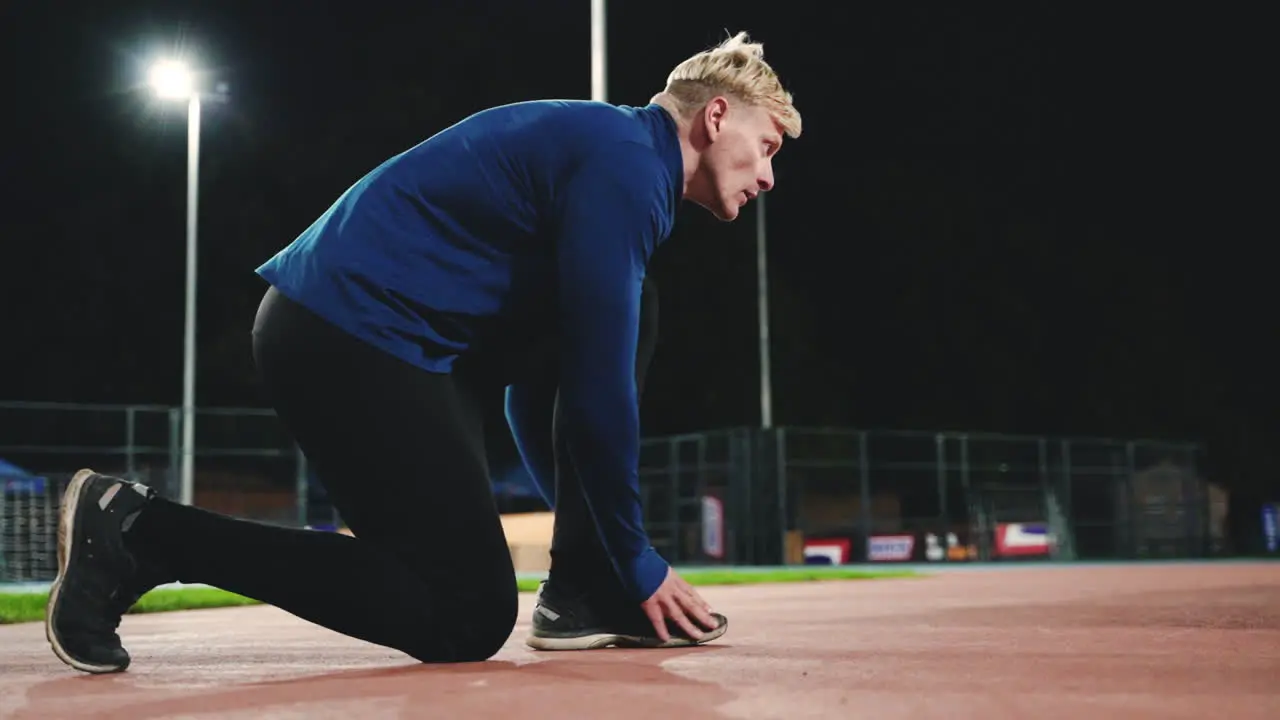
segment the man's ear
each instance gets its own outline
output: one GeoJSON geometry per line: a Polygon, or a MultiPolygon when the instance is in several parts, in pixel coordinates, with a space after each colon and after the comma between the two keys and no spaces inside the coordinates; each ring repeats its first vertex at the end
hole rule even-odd
{"type": "Polygon", "coordinates": [[[709,141],[714,142],[723,130],[723,124],[729,108],[728,100],[723,96],[716,96],[707,102],[703,109],[702,116],[705,132],[709,141]]]}

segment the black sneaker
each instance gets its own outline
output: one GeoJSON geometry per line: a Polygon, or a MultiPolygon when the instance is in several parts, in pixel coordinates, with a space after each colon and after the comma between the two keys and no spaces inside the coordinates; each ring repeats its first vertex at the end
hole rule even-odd
{"type": "Polygon", "coordinates": [[[137,585],[139,565],[124,545],[123,530],[155,493],[147,486],[104,475],[85,469],[76,473],[63,495],[58,530],[58,574],[52,585],[46,612],[46,635],[56,656],[72,668],[90,673],[121,672],[129,666],[130,658],[116,633],[122,616],[147,589],[137,585]]]}
{"type": "Polygon", "coordinates": [[[712,613],[718,624],[716,629],[705,633],[701,640],[692,639],[682,628],[669,620],[667,624],[670,640],[665,642],[658,637],[648,617],[637,607],[633,610],[607,609],[584,594],[565,595],[545,581],[540,584],[535,608],[533,612],[532,632],[525,642],[529,647],[539,650],[585,650],[611,647],[628,648],[672,648],[692,646],[712,641],[722,636],[727,631],[727,620],[723,615],[712,613]]]}

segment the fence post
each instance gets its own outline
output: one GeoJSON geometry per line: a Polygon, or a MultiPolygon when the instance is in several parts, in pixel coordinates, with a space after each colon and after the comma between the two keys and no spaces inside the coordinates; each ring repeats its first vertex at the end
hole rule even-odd
{"type": "Polygon", "coordinates": [[[867,433],[865,430],[858,432],[858,458],[860,493],[860,521],[864,534],[864,543],[869,543],[869,539],[874,532],[873,525],[874,520],[872,512],[872,498],[869,473],[869,447],[867,433]]]}
{"type": "Polygon", "coordinates": [[[1047,438],[1041,437],[1037,439],[1038,467],[1042,497],[1042,506],[1046,511],[1047,519],[1054,530],[1055,543],[1052,549],[1053,555],[1052,559],[1058,559],[1057,555],[1062,548],[1066,533],[1066,520],[1062,517],[1048,478],[1047,463],[1047,438]]]}
{"type": "Polygon", "coordinates": [[[309,485],[307,475],[307,460],[299,445],[295,445],[295,457],[296,461],[295,470],[295,480],[296,494],[295,503],[297,515],[297,522],[299,527],[306,527],[308,523],[309,500],[308,493],[309,485]]]}
{"type": "Polygon", "coordinates": [[[1124,520],[1127,526],[1128,545],[1127,552],[1131,558],[1139,558],[1139,546],[1145,538],[1138,537],[1141,530],[1139,519],[1141,509],[1137,500],[1134,486],[1136,473],[1136,450],[1134,441],[1128,441],[1125,445],[1126,467],[1126,478],[1124,486],[1125,507],[1124,520]]]}
{"type": "Polygon", "coordinates": [[[779,520],[780,560],[779,565],[787,565],[787,541],[789,529],[789,511],[785,428],[777,427],[772,430],[775,435],[775,457],[779,520]]]}
{"type": "Polygon", "coordinates": [[[677,497],[680,466],[680,439],[673,437],[667,440],[668,452],[667,481],[668,483],[667,518],[665,523],[667,538],[670,544],[667,557],[672,564],[683,564],[684,560],[680,555],[679,528],[676,522],[678,515],[678,504],[677,497]]]}
{"type": "Polygon", "coordinates": [[[991,560],[990,544],[991,540],[987,525],[987,519],[983,499],[980,493],[975,496],[971,486],[970,476],[968,434],[962,434],[958,437],[960,444],[960,468],[961,486],[965,496],[965,501],[971,512],[970,524],[972,528],[976,521],[976,537],[980,560],[986,562],[991,560]]]}
{"type": "Polygon", "coordinates": [[[1061,443],[1062,461],[1062,477],[1063,491],[1062,504],[1064,508],[1064,514],[1067,519],[1068,523],[1074,524],[1074,510],[1072,500],[1072,479],[1071,444],[1069,440],[1063,439],[1061,443]]]}
{"type": "Polygon", "coordinates": [[[180,462],[181,414],[181,410],[177,408],[170,408],[168,412],[169,420],[169,460],[166,483],[166,493],[170,498],[174,498],[173,491],[178,484],[176,474],[179,470],[180,462]]]}
{"type": "Polygon", "coordinates": [[[759,536],[754,499],[758,473],[758,445],[753,434],[754,430],[744,429],[740,433],[738,455],[740,473],[735,471],[733,478],[739,478],[735,494],[735,505],[738,509],[737,516],[732,522],[725,523],[732,529],[735,539],[742,542],[745,551],[735,557],[734,563],[757,564],[759,536]]]}
{"type": "Polygon", "coordinates": [[[126,421],[126,436],[125,440],[126,458],[126,476],[131,479],[134,479],[136,465],[135,456],[136,434],[136,407],[130,406],[125,409],[126,421]]]}
{"type": "Polygon", "coordinates": [[[947,501],[947,485],[945,440],[943,435],[940,433],[935,436],[935,453],[936,475],[938,495],[940,529],[945,533],[949,527],[949,517],[947,501]]]}
{"type": "Polygon", "coordinates": [[[1037,462],[1041,486],[1047,497],[1052,491],[1048,478],[1047,438],[1041,437],[1037,439],[1037,451],[1038,455],[1037,462]]]}
{"type": "Polygon", "coordinates": [[[1181,448],[1186,457],[1186,468],[1183,473],[1184,496],[1189,495],[1188,510],[1186,514],[1194,550],[1192,551],[1198,557],[1208,557],[1208,521],[1209,513],[1207,488],[1198,476],[1195,458],[1195,446],[1191,445],[1181,448]]]}
{"type": "MultiPolygon", "coordinates": [[[[693,553],[695,561],[700,562],[706,562],[705,543],[706,534],[704,505],[707,496],[706,479],[706,469],[707,461],[706,457],[707,433],[698,433],[696,444],[697,451],[696,466],[696,475],[694,491],[692,499],[697,512],[696,526],[698,531],[693,553]]],[[[724,515],[724,500],[721,496],[721,519],[724,515]]],[[[725,543],[723,534],[721,538],[722,550],[725,543]]]]}
{"type": "Polygon", "coordinates": [[[1047,439],[1042,437],[1037,440],[1038,450],[1038,462],[1041,486],[1047,502],[1051,500],[1056,502],[1055,494],[1051,485],[1049,478],[1047,450],[1047,439]]]}

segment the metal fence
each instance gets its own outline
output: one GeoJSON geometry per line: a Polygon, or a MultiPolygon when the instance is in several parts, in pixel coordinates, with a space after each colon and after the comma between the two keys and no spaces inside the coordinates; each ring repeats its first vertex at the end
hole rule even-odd
{"type": "Polygon", "coordinates": [[[70,476],[16,476],[0,474],[0,582],[44,582],[52,580],[56,573],[56,538],[58,510],[62,491],[69,480],[70,476]]]}
{"type": "MultiPolygon", "coordinates": [[[[14,466],[7,470],[0,465],[0,582],[52,579],[56,516],[62,488],[76,470],[85,467],[150,484],[167,497],[179,497],[178,477],[182,416],[181,409],[167,406],[0,402],[0,459],[14,466]]],[[[247,408],[200,409],[196,414],[196,505],[242,517],[289,525],[318,524],[316,514],[326,507],[313,501],[316,493],[308,479],[305,459],[269,409],[247,408]]]]}
{"type": "MultiPolygon", "coordinates": [[[[742,428],[647,439],[642,443],[640,477],[647,527],[666,558],[680,564],[780,564],[832,559],[839,562],[912,560],[1109,559],[1206,556],[1215,552],[1220,541],[1220,505],[1198,471],[1200,449],[1195,444],[920,432],[879,432],[823,428],[742,428]]],[[[32,472],[8,477],[0,466],[0,581],[51,580],[57,508],[62,485],[83,466],[145,482],[176,498],[182,411],[171,407],[0,403],[0,458],[32,472]]],[[[282,524],[321,527],[338,523],[320,488],[308,478],[306,461],[268,409],[201,409],[197,414],[195,504],[227,514],[282,524]]]]}
{"type": "MultiPolygon", "coordinates": [[[[147,482],[168,497],[179,497],[178,470],[180,465],[182,409],[168,406],[0,402],[0,458],[36,474],[71,474],[83,467],[147,482]]],[[[269,408],[201,408],[195,413],[196,504],[258,519],[285,523],[306,522],[308,477],[305,459],[269,408]]]]}
{"type": "Polygon", "coordinates": [[[1140,559],[1205,557],[1221,552],[1226,499],[1199,474],[1199,445],[1140,440],[1032,437],[966,433],[864,431],[830,428],[782,428],[772,430],[740,429],[647,439],[643,446],[641,478],[647,525],[663,555],[680,564],[767,564],[817,562],[887,562],[1140,559]]]}

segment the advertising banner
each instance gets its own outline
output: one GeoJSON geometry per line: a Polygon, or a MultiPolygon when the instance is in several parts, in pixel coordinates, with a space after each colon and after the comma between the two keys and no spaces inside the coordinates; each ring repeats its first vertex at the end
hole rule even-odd
{"type": "Polygon", "coordinates": [[[867,560],[871,562],[907,562],[913,560],[916,543],[915,535],[908,534],[896,534],[894,535],[873,535],[868,538],[867,547],[867,560]]]}
{"type": "Polygon", "coordinates": [[[845,538],[833,538],[829,539],[805,539],[803,547],[805,565],[842,565],[850,562],[852,544],[850,540],[845,538]]]}
{"type": "Polygon", "coordinates": [[[997,523],[995,537],[995,557],[1033,557],[1050,555],[1052,540],[1047,523],[1035,522],[1031,523],[997,523]]]}
{"type": "Polygon", "coordinates": [[[702,511],[701,536],[702,552],[706,557],[721,561],[725,556],[725,522],[723,502],[717,495],[707,494],[702,497],[701,507],[702,511]]]}
{"type": "Polygon", "coordinates": [[[873,563],[929,563],[968,562],[976,559],[977,551],[963,530],[950,530],[944,525],[939,530],[911,531],[877,534],[865,538],[857,536],[813,537],[803,539],[804,564],[828,564],[835,565],[866,562],[873,563]]]}

